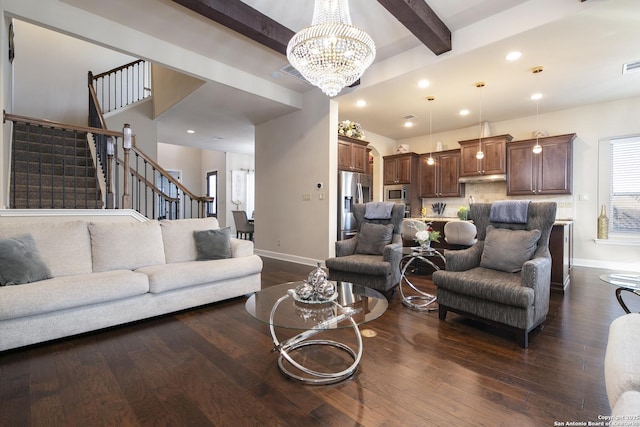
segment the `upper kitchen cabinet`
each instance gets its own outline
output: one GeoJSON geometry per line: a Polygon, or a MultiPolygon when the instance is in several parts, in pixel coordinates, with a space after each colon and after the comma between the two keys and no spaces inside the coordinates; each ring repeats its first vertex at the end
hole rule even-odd
{"type": "Polygon", "coordinates": [[[418,168],[418,155],[415,153],[405,153],[386,156],[384,156],[383,177],[384,181],[384,185],[405,184],[411,184],[412,182],[417,180],[418,168]]]}
{"type": "Polygon", "coordinates": [[[485,175],[504,175],[506,172],[506,143],[512,140],[512,136],[508,134],[478,139],[459,141],[461,148],[461,164],[460,177],[473,177],[485,175]],[[479,159],[475,156],[480,149],[484,154],[483,159],[479,159]]]}
{"type": "Polygon", "coordinates": [[[459,181],[460,173],[460,161],[461,155],[459,149],[438,152],[430,154],[435,163],[431,165],[428,164],[429,154],[422,154],[419,159],[419,197],[423,198],[446,197],[460,197],[462,194],[462,185],[459,181]]]}
{"type": "Polygon", "coordinates": [[[367,173],[368,165],[368,157],[367,148],[368,142],[361,140],[338,135],[338,170],[348,171],[362,173],[367,173]]]}
{"type": "Polygon", "coordinates": [[[507,195],[511,196],[526,195],[541,195],[572,194],[572,160],[573,144],[576,134],[567,134],[537,139],[542,151],[537,154],[533,153],[533,148],[536,143],[536,139],[518,141],[507,144],[507,195]]]}

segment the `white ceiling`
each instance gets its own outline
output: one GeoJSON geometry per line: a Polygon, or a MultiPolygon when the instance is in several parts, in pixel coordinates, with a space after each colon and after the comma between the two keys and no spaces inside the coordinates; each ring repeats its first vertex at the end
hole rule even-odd
{"type": "MultiPolygon", "coordinates": [[[[462,128],[478,124],[481,97],[483,120],[494,122],[535,115],[536,104],[528,98],[537,89],[545,95],[539,104],[540,114],[588,104],[640,95],[640,72],[622,76],[622,63],[640,60],[640,0],[426,0],[452,32],[452,51],[436,57],[375,0],[350,0],[352,23],[367,31],[375,41],[378,52],[375,63],[365,72],[358,87],[344,91],[334,99],[339,102],[340,119],[356,120],[368,131],[395,139],[400,139],[429,134],[429,107],[433,109],[433,133],[462,128]],[[507,62],[504,55],[518,49],[523,55],[517,62],[507,62]],[[402,116],[415,115],[413,128],[404,128],[402,116]],[[426,89],[418,89],[417,81],[425,78],[432,84],[426,89]],[[544,66],[544,72],[536,77],[531,72],[531,67],[544,66]],[[481,94],[474,86],[477,81],[487,82],[481,94]],[[469,116],[461,117],[458,113],[464,107],[472,111],[469,116]],[[354,102],[365,99],[368,106],[359,109],[354,102]],[[436,96],[433,105],[427,106],[426,96],[436,96]]],[[[286,57],[233,32],[169,0],[64,0],[70,4],[118,22],[298,92],[318,90],[290,76],[273,77],[272,73],[287,65],[286,57]]],[[[292,107],[214,82],[209,82],[159,118],[159,138],[162,142],[239,152],[253,152],[253,125],[292,111],[292,107]],[[196,129],[196,134],[185,138],[187,128],[196,129]]],[[[295,32],[310,24],[313,11],[313,0],[242,0],[295,32]]]]}

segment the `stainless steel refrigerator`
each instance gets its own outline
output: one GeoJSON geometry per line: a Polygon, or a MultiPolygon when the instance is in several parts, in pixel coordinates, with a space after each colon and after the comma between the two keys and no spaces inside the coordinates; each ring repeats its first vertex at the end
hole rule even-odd
{"type": "Polygon", "coordinates": [[[366,174],[344,171],[340,171],[338,179],[339,198],[338,203],[338,240],[343,240],[352,237],[357,231],[357,226],[353,212],[353,205],[356,203],[366,203],[371,201],[371,189],[372,177],[366,174]]]}

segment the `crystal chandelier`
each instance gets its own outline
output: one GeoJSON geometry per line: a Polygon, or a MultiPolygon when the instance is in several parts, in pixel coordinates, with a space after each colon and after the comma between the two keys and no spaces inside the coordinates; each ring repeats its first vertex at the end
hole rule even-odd
{"type": "Polygon", "coordinates": [[[350,85],[360,78],[366,68],[370,66],[375,57],[376,51],[375,44],[369,35],[358,28],[351,25],[351,19],[348,7],[348,0],[316,0],[314,10],[312,25],[295,34],[289,42],[287,49],[287,57],[292,66],[296,68],[309,82],[318,87],[326,94],[331,97],[335,96],[346,86],[350,85]]]}

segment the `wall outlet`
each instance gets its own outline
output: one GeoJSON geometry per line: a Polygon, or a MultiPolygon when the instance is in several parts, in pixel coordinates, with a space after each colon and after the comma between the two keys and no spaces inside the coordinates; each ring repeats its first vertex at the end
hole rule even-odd
{"type": "Polygon", "coordinates": [[[305,201],[310,201],[311,199],[311,195],[309,193],[305,193],[304,195],[303,193],[302,200],[305,201]]]}

